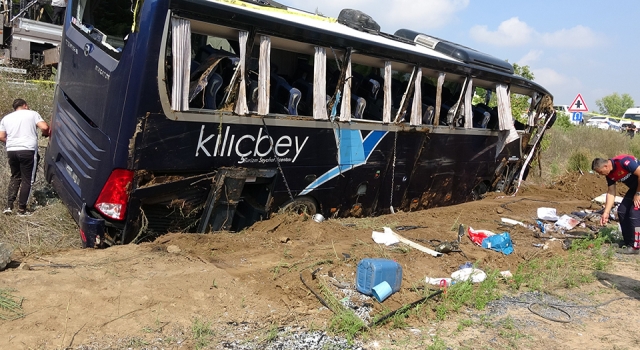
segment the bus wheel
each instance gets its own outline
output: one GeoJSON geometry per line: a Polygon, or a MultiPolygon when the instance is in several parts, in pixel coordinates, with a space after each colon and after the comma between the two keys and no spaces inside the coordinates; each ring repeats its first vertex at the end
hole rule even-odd
{"type": "Polygon", "coordinates": [[[313,215],[317,213],[317,204],[315,200],[311,197],[305,196],[297,197],[283,205],[281,209],[282,212],[298,214],[298,215],[302,214],[313,215]]]}

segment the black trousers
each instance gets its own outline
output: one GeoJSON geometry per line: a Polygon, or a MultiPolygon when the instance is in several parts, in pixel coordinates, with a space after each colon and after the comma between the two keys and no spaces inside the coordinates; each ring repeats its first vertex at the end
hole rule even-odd
{"type": "Polygon", "coordinates": [[[27,208],[27,204],[30,194],[32,185],[35,180],[37,168],[37,164],[39,160],[39,156],[36,151],[7,151],[8,161],[11,172],[11,176],[7,192],[7,208],[12,208],[17,197],[18,197],[18,209],[23,210],[27,208]]]}
{"type": "MultiPolygon", "coordinates": [[[[623,199],[617,210],[620,224],[625,245],[629,247],[633,247],[636,227],[640,228],[640,209],[634,208],[633,197],[628,194],[623,199]]],[[[635,188],[631,190],[634,194],[636,190],[635,188]]]]}
{"type": "Polygon", "coordinates": [[[65,16],[66,8],[67,7],[61,7],[53,6],[53,12],[52,23],[55,24],[63,24],[65,16]]]}

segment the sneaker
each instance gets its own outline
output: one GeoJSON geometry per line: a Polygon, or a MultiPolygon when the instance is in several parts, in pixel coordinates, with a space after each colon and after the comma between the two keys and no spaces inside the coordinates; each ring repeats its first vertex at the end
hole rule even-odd
{"type": "Polygon", "coordinates": [[[620,254],[633,255],[639,255],[640,253],[640,249],[635,249],[632,247],[623,247],[625,248],[620,248],[615,251],[620,254]]]}
{"type": "Polygon", "coordinates": [[[3,212],[3,214],[8,215],[12,214],[12,209],[10,208],[6,208],[3,212]]]}
{"type": "Polygon", "coordinates": [[[33,213],[24,209],[18,209],[17,214],[17,216],[31,216],[33,213]]]}

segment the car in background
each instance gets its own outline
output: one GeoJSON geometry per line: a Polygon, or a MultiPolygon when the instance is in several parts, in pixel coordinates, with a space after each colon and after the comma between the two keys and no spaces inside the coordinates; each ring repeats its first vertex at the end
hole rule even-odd
{"type": "Polygon", "coordinates": [[[615,118],[607,116],[593,116],[586,121],[586,126],[595,127],[600,128],[598,129],[621,131],[621,122],[615,118]]]}

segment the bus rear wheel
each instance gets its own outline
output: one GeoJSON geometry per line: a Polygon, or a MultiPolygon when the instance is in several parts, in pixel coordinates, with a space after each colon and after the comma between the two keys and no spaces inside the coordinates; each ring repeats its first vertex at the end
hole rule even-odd
{"type": "Polygon", "coordinates": [[[302,214],[313,215],[317,213],[317,209],[318,207],[316,202],[313,198],[306,196],[302,196],[293,199],[282,206],[281,211],[287,213],[292,213],[300,215],[302,214]]]}

